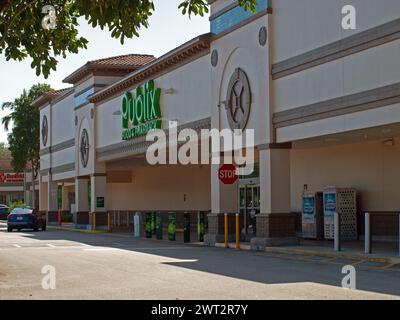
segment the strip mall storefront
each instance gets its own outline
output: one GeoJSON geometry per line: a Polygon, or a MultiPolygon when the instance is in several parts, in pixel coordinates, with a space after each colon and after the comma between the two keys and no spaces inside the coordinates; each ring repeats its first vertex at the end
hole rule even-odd
{"type": "Polygon", "coordinates": [[[240,212],[242,239],[249,240],[257,247],[271,243],[296,242],[301,229],[302,195],[327,190],[352,190],[354,219],[348,223],[355,238],[363,234],[362,225],[364,212],[376,212],[373,232],[376,239],[390,240],[397,236],[397,216],[392,215],[399,210],[399,192],[396,183],[400,177],[397,164],[400,160],[400,95],[398,55],[400,51],[400,41],[391,36],[394,28],[400,28],[395,12],[400,12],[400,2],[387,1],[377,9],[375,0],[354,1],[365,16],[357,30],[340,30],[341,0],[332,0],[328,6],[317,1],[308,1],[320,15],[307,19],[308,6],[293,0],[259,1],[256,14],[245,13],[233,0],[211,0],[210,33],[198,37],[157,58],[147,55],[131,55],[107,58],[87,63],[64,80],[71,88],[46,94],[34,102],[34,106],[40,108],[42,133],[41,142],[40,209],[48,212],[49,222],[53,221],[58,210],[71,215],[77,228],[92,228],[94,212],[97,228],[106,228],[108,211],[114,228],[131,227],[136,213],[141,213],[144,228],[147,213],[154,212],[153,225],[163,226],[163,232],[159,231],[159,237],[167,238],[168,226],[175,228],[178,239],[184,239],[184,226],[190,221],[193,240],[197,241],[198,226],[205,225],[205,241],[210,244],[223,239],[223,214],[240,212]],[[177,124],[177,133],[189,128],[199,132],[203,129],[254,129],[255,148],[254,172],[231,185],[222,184],[218,176],[219,164],[184,164],[150,165],[145,154],[152,142],[146,141],[146,133],[152,129],[161,129],[168,133],[172,123],[177,124]],[[332,19],[332,12],[338,11],[337,19],[332,19]]]}
{"type": "Polygon", "coordinates": [[[24,201],[24,174],[14,173],[11,164],[11,160],[0,160],[0,203],[8,206],[17,201],[24,201]]]}

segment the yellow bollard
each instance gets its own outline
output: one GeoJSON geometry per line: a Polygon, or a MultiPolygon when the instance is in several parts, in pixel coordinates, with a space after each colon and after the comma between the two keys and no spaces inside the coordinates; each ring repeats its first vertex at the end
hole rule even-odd
{"type": "Polygon", "coordinates": [[[226,212],[224,215],[224,236],[225,244],[225,248],[228,248],[229,247],[228,242],[228,215],[226,212]]]}
{"type": "Polygon", "coordinates": [[[108,231],[111,232],[111,215],[109,211],[107,214],[107,219],[108,231]]]}
{"type": "Polygon", "coordinates": [[[239,215],[240,214],[236,213],[236,249],[239,250],[240,250],[240,246],[239,229],[239,215]]]}
{"type": "Polygon", "coordinates": [[[96,214],[94,211],[92,214],[92,227],[93,231],[96,231],[96,214]]]}

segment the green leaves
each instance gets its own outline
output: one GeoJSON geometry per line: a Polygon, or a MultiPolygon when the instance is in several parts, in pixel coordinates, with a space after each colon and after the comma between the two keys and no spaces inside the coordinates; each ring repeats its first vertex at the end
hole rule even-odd
{"type": "Polygon", "coordinates": [[[206,0],[184,0],[178,7],[181,11],[183,15],[184,15],[188,14],[190,18],[191,15],[197,15],[204,16],[204,13],[208,13],[209,12],[208,5],[206,0]]]}
{"type": "MultiPolygon", "coordinates": [[[[32,59],[31,67],[35,69],[37,75],[43,74],[46,79],[51,72],[56,70],[59,56],[65,58],[68,53],[77,53],[82,49],[86,49],[88,42],[86,38],[80,37],[77,30],[79,17],[84,17],[92,27],[107,28],[113,38],[119,39],[122,45],[126,38],[138,37],[140,29],[149,27],[149,20],[155,9],[153,0],[18,0],[6,1],[0,7],[0,54],[4,54],[7,60],[16,60],[20,61],[28,57],[32,59]],[[46,5],[52,5],[56,8],[57,24],[56,29],[46,30],[42,28],[42,19],[46,16],[42,12],[42,8],[46,5]]],[[[207,0],[182,0],[178,8],[182,13],[189,16],[195,15],[204,16],[209,10],[207,0]]],[[[256,0],[238,0],[239,4],[246,10],[255,11],[256,0]]]]}
{"type": "Polygon", "coordinates": [[[32,102],[46,92],[51,91],[51,86],[44,84],[38,84],[33,86],[29,91],[24,90],[20,97],[16,98],[13,102],[6,103],[1,106],[3,110],[7,108],[11,111],[10,115],[2,118],[2,123],[7,131],[11,122],[13,122],[13,127],[8,136],[9,149],[12,156],[12,164],[16,172],[23,172],[25,169],[28,163],[32,164],[32,167],[37,168],[39,161],[40,139],[39,110],[31,106],[32,102]]]}

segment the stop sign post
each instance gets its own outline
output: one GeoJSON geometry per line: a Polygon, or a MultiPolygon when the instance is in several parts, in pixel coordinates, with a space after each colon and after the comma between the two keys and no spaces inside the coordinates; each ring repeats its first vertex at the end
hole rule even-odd
{"type": "Polygon", "coordinates": [[[219,168],[218,172],[218,176],[221,182],[228,185],[234,184],[237,181],[238,177],[237,173],[236,168],[233,164],[224,164],[219,168]]]}

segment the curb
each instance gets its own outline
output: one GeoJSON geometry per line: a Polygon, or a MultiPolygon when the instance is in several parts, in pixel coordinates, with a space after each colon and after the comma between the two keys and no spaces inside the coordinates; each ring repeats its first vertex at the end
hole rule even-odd
{"type": "Polygon", "coordinates": [[[69,228],[65,228],[54,226],[47,226],[47,229],[53,230],[68,231],[73,232],[77,232],[89,234],[95,234],[110,233],[109,231],[105,230],[94,230],[96,231],[91,230],[81,229],[69,228]]]}
{"type": "Polygon", "coordinates": [[[302,249],[290,248],[283,248],[267,247],[265,252],[270,253],[295,254],[299,254],[311,256],[321,256],[329,258],[341,258],[355,260],[361,260],[371,262],[375,262],[389,264],[396,264],[400,263],[400,258],[395,257],[383,256],[368,256],[364,254],[360,253],[336,252],[323,252],[315,250],[302,249]]]}
{"type": "MultiPolygon", "coordinates": [[[[265,250],[255,251],[252,252],[264,253],[263,252],[269,253],[282,254],[296,255],[313,256],[320,256],[328,258],[332,258],[336,259],[340,258],[352,260],[372,262],[383,263],[390,265],[400,264],[400,258],[388,256],[368,256],[364,254],[360,253],[338,252],[333,252],[321,251],[309,249],[296,248],[274,247],[266,247],[265,250]]],[[[234,244],[229,243],[229,249],[233,249],[237,251],[252,251],[249,247],[241,247],[240,250],[236,250],[234,244]]],[[[224,244],[216,244],[215,247],[220,248],[224,248],[224,244]]]]}

